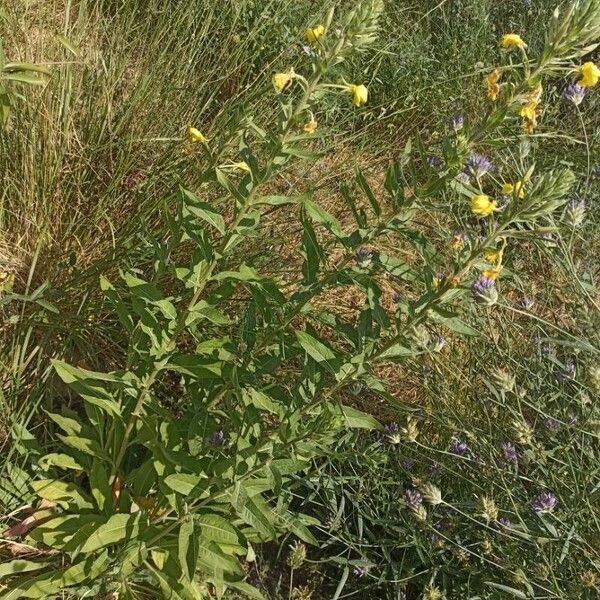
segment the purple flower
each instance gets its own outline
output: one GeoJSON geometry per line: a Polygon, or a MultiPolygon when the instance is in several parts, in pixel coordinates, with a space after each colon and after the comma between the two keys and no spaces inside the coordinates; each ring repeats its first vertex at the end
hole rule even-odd
{"type": "Polygon", "coordinates": [[[396,422],[392,422],[384,426],[383,434],[384,432],[384,439],[386,439],[389,443],[394,444],[399,444],[401,440],[400,428],[396,422]]]}
{"type": "Polygon", "coordinates": [[[225,436],[222,430],[213,432],[207,439],[206,442],[209,446],[215,447],[219,447],[224,445],[226,441],[225,436]]]}
{"type": "Polygon", "coordinates": [[[448,123],[449,127],[453,129],[456,132],[462,130],[465,121],[465,117],[464,113],[459,113],[449,118],[448,123]]]}
{"type": "Polygon", "coordinates": [[[392,297],[393,302],[397,304],[398,303],[402,302],[404,298],[399,292],[394,292],[394,293],[392,297]]]}
{"type": "Polygon", "coordinates": [[[487,306],[491,306],[497,302],[498,296],[495,286],[495,281],[482,275],[473,282],[471,286],[471,291],[473,299],[479,304],[483,304],[487,306]]]}
{"type": "Polygon", "coordinates": [[[391,422],[391,423],[385,425],[384,428],[384,432],[389,435],[392,434],[398,433],[399,429],[399,425],[395,422],[391,422]]]}
{"type": "Polygon", "coordinates": [[[570,84],[565,87],[561,95],[562,99],[566,101],[570,101],[577,106],[581,104],[585,96],[586,91],[585,88],[577,84],[570,84]]]}
{"type": "Polygon", "coordinates": [[[568,379],[573,379],[576,373],[576,368],[574,360],[570,357],[566,362],[564,367],[559,371],[557,375],[557,379],[562,382],[568,379]]]}
{"type": "Polygon", "coordinates": [[[355,253],[354,257],[358,264],[362,267],[366,267],[370,265],[373,257],[373,252],[367,248],[362,247],[355,253]]]}
{"type": "Polygon", "coordinates": [[[358,577],[360,578],[365,577],[368,573],[368,567],[362,566],[354,566],[353,570],[353,574],[358,577]]]}
{"type": "Polygon", "coordinates": [[[600,177],[600,164],[598,164],[593,167],[592,172],[595,177],[600,177]]]}
{"type": "Polygon", "coordinates": [[[548,342],[543,338],[539,335],[535,335],[533,339],[535,343],[539,345],[540,351],[543,355],[548,355],[550,352],[550,346],[548,342]]]}
{"type": "Polygon", "coordinates": [[[422,504],[422,494],[418,490],[413,488],[410,488],[405,491],[404,495],[407,502],[410,506],[416,508],[422,504]]]}
{"type": "Polygon", "coordinates": [[[454,438],[450,444],[450,451],[455,454],[459,455],[463,455],[467,452],[468,447],[467,443],[458,439],[454,438]]]}
{"type": "Polygon", "coordinates": [[[443,159],[439,157],[434,155],[430,155],[427,159],[428,164],[432,167],[436,169],[441,169],[445,164],[445,163],[443,159]]]}
{"type": "Polygon", "coordinates": [[[480,154],[472,153],[465,163],[465,171],[476,178],[479,178],[494,170],[494,166],[488,158],[480,154]]]}
{"type": "Polygon", "coordinates": [[[561,426],[560,422],[555,419],[551,417],[546,417],[543,422],[544,426],[547,430],[555,430],[560,428],[561,426]]]}
{"type": "Polygon", "coordinates": [[[369,389],[368,385],[361,381],[357,381],[352,383],[350,387],[352,393],[356,396],[362,396],[368,393],[369,389]]]}
{"type": "Polygon", "coordinates": [[[557,499],[553,493],[549,492],[541,492],[532,502],[532,506],[535,512],[539,514],[551,512],[555,508],[558,503],[557,499]]]}
{"type": "Polygon", "coordinates": [[[515,446],[509,441],[507,441],[502,444],[502,448],[504,455],[505,460],[511,462],[517,462],[518,458],[518,452],[515,446]]]}
{"type": "Polygon", "coordinates": [[[415,465],[415,461],[413,458],[409,457],[404,457],[401,462],[401,465],[405,470],[410,471],[413,467],[415,465]]]}
{"type": "Polygon", "coordinates": [[[505,517],[501,517],[495,522],[498,527],[500,528],[505,527],[503,528],[508,528],[512,527],[512,523],[509,519],[505,517]]]}
{"type": "Polygon", "coordinates": [[[308,56],[312,56],[313,55],[313,51],[310,45],[306,44],[302,45],[301,49],[304,54],[308,56]]]}
{"type": "Polygon", "coordinates": [[[458,175],[457,177],[460,182],[465,184],[469,184],[470,182],[470,174],[464,171],[461,171],[458,175]]]}
{"type": "Polygon", "coordinates": [[[435,336],[431,339],[430,344],[430,348],[432,352],[440,352],[443,348],[445,346],[446,342],[445,338],[441,336],[435,336]]]}
{"type": "Polygon", "coordinates": [[[520,299],[519,304],[521,307],[527,310],[533,307],[534,303],[535,303],[534,300],[528,297],[524,297],[520,299]]]}

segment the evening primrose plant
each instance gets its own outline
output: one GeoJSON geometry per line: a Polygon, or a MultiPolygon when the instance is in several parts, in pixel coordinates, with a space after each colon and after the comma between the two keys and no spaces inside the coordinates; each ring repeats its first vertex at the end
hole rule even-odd
{"type": "MultiPolygon", "coordinates": [[[[113,310],[129,342],[122,363],[103,373],[55,359],[52,367],[73,398],[68,407],[47,413],[54,430],[48,448],[26,454],[27,435],[14,443],[31,464],[17,471],[27,505],[13,506],[11,526],[3,535],[32,556],[6,562],[0,573],[5,598],[77,597],[188,598],[222,597],[229,589],[257,599],[263,595],[246,580],[260,544],[287,536],[299,538],[290,579],[294,579],[325,521],[342,514],[333,485],[325,491],[331,515],[300,508],[297,496],[338,439],[359,428],[377,435],[374,464],[381,459],[382,443],[410,447],[415,461],[429,454],[429,437],[421,412],[390,394],[381,368],[422,362],[443,351],[446,336],[472,338],[479,332],[466,322],[472,311],[489,316],[500,301],[505,260],[513,245],[556,231],[555,218],[563,211],[576,177],[566,168],[540,171],[523,156],[522,169],[508,168],[499,149],[492,157],[488,149],[534,134],[541,121],[546,77],[559,73],[594,78],[577,62],[600,32],[600,0],[581,1],[556,17],[540,59],[529,57],[526,42],[513,33],[499,41],[508,64],[493,70],[485,82],[490,104],[480,120],[455,116],[440,146],[427,148],[418,138],[389,166],[379,192],[357,167],[353,188],[340,186],[349,219],[339,220],[307,193],[278,194],[273,191],[299,160],[314,160],[321,98],[332,93],[359,109],[371,99],[364,83],[343,81],[335,67],[374,42],[383,2],[365,0],[339,20],[333,11],[306,31],[307,65],[282,65],[265,85],[279,103],[276,121],[258,125],[247,105],[235,115],[226,131],[205,131],[191,123],[185,148],[198,159],[199,185],[166,197],[163,214],[169,234],[153,237],[154,260],[151,269],[122,268],[119,279],[102,275],[99,285],[107,298],[102,310],[113,310]],[[267,276],[248,251],[267,243],[266,226],[281,211],[299,222],[298,260],[284,276],[267,276]],[[441,255],[426,236],[417,217],[426,210],[444,215],[454,233],[450,258],[441,255]],[[405,413],[403,420],[385,426],[347,402],[367,390],[405,413]],[[324,296],[357,289],[362,299],[351,315],[321,301],[324,296]],[[399,252],[382,250],[382,240],[394,239],[399,252]],[[384,292],[393,291],[393,305],[384,302],[384,292]]],[[[591,545],[586,531],[571,533],[551,518],[564,505],[553,490],[531,485],[529,505],[538,521],[514,529],[501,520],[512,508],[489,491],[478,489],[469,506],[458,504],[432,470],[422,469],[410,488],[390,499],[388,509],[402,526],[393,543],[416,548],[407,573],[391,566],[389,575],[397,599],[410,579],[413,593],[440,599],[456,571],[424,559],[418,541],[406,536],[434,529],[444,517],[460,520],[519,542],[526,538],[528,553],[542,552],[544,543],[574,544],[587,560],[591,545]]],[[[511,457],[533,444],[533,431],[519,407],[515,375],[498,367],[489,373],[490,392],[499,405],[508,405],[514,436],[501,451],[511,457]]],[[[490,551],[482,559],[486,589],[524,596],[530,588],[510,586],[497,572],[520,578],[520,565],[504,566],[490,551]]],[[[371,563],[348,556],[335,597],[339,597],[352,568],[361,578],[371,563]]],[[[468,441],[454,434],[444,452],[475,462],[468,441]]],[[[576,365],[564,362],[560,382],[571,386],[576,365]]],[[[558,576],[539,589],[550,595],[563,586],[558,576]]],[[[460,544],[460,561],[476,553],[470,544],[460,544]]],[[[456,578],[455,598],[464,598],[464,580],[456,578]]],[[[477,477],[461,469],[460,478],[477,477]]]]}

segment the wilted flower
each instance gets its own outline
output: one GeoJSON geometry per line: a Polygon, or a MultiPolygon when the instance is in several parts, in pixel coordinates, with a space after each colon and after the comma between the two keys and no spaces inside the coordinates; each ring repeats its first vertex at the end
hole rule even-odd
{"type": "Polygon", "coordinates": [[[491,378],[493,382],[501,391],[508,392],[512,391],[515,387],[515,376],[509,372],[503,369],[497,368],[491,372],[491,378]]]}
{"type": "Polygon", "coordinates": [[[576,425],[578,421],[578,419],[576,415],[571,414],[570,416],[569,414],[568,421],[569,425],[576,425]]]}
{"type": "Polygon", "coordinates": [[[479,194],[477,195],[473,195],[471,199],[471,210],[473,214],[480,216],[485,217],[492,213],[497,207],[497,202],[491,199],[488,195],[484,194],[479,194]]]}
{"type": "Polygon", "coordinates": [[[541,492],[532,502],[532,506],[536,513],[540,514],[545,513],[549,513],[555,508],[558,503],[557,499],[553,493],[549,492],[541,492]]]}
{"type": "Polygon", "coordinates": [[[469,241],[468,235],[463,231],[455,231],[452,238],[451,243],[451,247],[455,250],[460,249],[463,245],[469,241]]]}
{"type": "Polygon", "coordinates": [[[368,99],[368,90],[366,86],[362,84],[358,85],[351,84],[353,85],[348,86],[348,90],[352,95],[352,101],[355,106],[359,107],[367,103],[368,99]]]}
{"type": "Polygon", "coordinates": [[[557,375],[557,379],[560,381],[563,381],[574,378],[576,373],[576,366],[574,360],[570,357],[566,362],[564,368],[560,369],[557,375]]]}
{"type": "Polygon", "coordinates": [[[533,431],[529,425],[529,424],[523,421],[514,420],[512,424],[515,432],[515,437],[518,443],[524,445],[531,445],[533,441],[533,431]]]}
{"type": "Polygon", "coordinates": [[[565,211],[564,218],[566,224],[571,227],[576,227],[582,224],[584,220],[585,216],[585,199],[572,199],[568,204],[565,211]]]}
{"type": "Polygon", "coordinates": [[[517,34],[506,34],[501,37],[500,43],[501,47],[507,49],[517,48],[521,48],[521,49],[526,47],[526,45],[522,38],[517,34]]]}
{"type": "Polygon", "coordinates": [[[498,509],[493,499],[486,497],[481,497],[481,516],[488,521],[496,521],[498,517],[498,509]]]}
{"type": "Polygon", "coordinates": [[[570,84],[565,87],[561,95],[563,100],[571,102],[577,106],[581,104],[585,96],[586,90],[585,88],[577,84],[570,84]]]}
{"type": "Polygon", "coordinates": [[[250,173],[251,171],[250,167],[249,166],[245,161],[240,161],[242,162],[235,163],[231,166],[234,168],[238,170],[243,171],[250,173]]]}
{"type": "Polygon", "coordinates": [[[449,118],[448,125],[456,132],[460,131],[464,127],[465,117],[464,113],[459,113],[449,118]]]}
{"type": "Polygon", "coordinates": [[[306,31],[306,38],[309,43],[314,44],[318,42],[325,32],[325,27],[321,24],[313,28],[308,28],[306,31]]]}
{"type": "Polygon", "coordinates": [[[483,276],[481,276],[473,282],[471,286],[471,290],[472,296],[475,302],[487,306],[492,306],[498,301],[498,294],[495,285],[495,280],[483,276]]]}
{"type": "Polygon", "coordinates": [[[486,76],[485,82],[487,89],[487,94],[489,99],[493,101],[496,100],[500,90],[500,85],[497,83],[500,79],[502,74],[499,69],[496,69],[486,76]]]}
{"type": "Polygon", "coordinates": [[[494,170],[494,166],[488,158],[480,154],[472,153],[465,163],[465,169],[473,176],[477,178],[481,177],[494,170]]]}
{"type": "Polygon", "coordinates": [[[444,597],[444,593],[436,586],[432,585],[428,585],[425,589],[423,595],[423,600],[442,600],[444,597]]]}
{"type": "Polygon", "coordinates": [[[403,433],[408,441],[413,442],[417,440],[418,434],[418,427],[416,419],[409,417],[407,420],[407,424],[405,428],[403,428],[403,433]]]}
{"type": "Polygon", "coordinates": [[[192,142],[208,143],[208,139],[203,135],[201,131],[194,127],[189,127],[188,130],[188,136],[192,142]]]}
{"type": "Polygon", "coordinates": [[[426,482],[421,486],[421,490],[423,497],[428,503],[433,505],[437,505],[442,503],[442,498],[440,489],[437,486],[430,482],[426,482]]]}
{"type": "Polygon", "coordinates": [[[423,496],[418,490],[413,488],[410,488],[405,491],[404,495],[407,503],[412,507],[417,507],[422,504],[423,496]]]}
{"type": "Polygon", "coordinates": [[[354,257],[358,264],[362,267],[367,267],[371,264],[373,256],[373,252],[367,248],[363,247],[356,252],[354,257]]]}
{"type": "Polygon", "coordinates": [[[443,348],[445,346],[446,342],[445,338],[441,336],[434,336],[430,341],[430,345],[429,345],[431,352],[440,352],[443,348]]]}
{"type": "Polygon", "coordinates": [[[509,441],[507,441],[502,444],[502,448],[504,455],[505,460],[511,462],[517,462],[518,458],[518,452],[514,444],[509,441]]]}
{"type": "Polygon", "coordinates": [[[311,134],[312,134],[316,131],[317,127],[317,122],[312,114],[311,115],[309,121],[306,122],[303,128],[304,133],[311,134]]]}
{"type": "Polygon", "coordinates": [[[450,445],[450,451],[455,454],[460,455],[464,455],[468,449],[467,443],[456,438],[452,438],[450,445]]]}
{"type": "Polygon", "coordinates": [[[589,371],[590,382],[594,390],[598,393],[600,393],[600,366],[592,366],[589,371]]]}
{"type": "Polygon", "coordinates": [[[213,432],[207,439],[206,442],[209,446],[218,447],[222,446],[226,443],[224,432],[221,430],[213,432]]]}
{"type": "Polygon", "coordinates": [[[580,86],[585,87],[591,87],[596,85],[600,79],[600,70],[593,62],[589,61],[582,65],[577,69],[581,76],[581,79],[577,82],[580,86]]]}
{"type": "Polygon", "coordinates": [[[306,546],[302,542],[296,541],[290,545],[290,553],[288,559],[288,564],[292,569],[296,569],[305,561],[307,553],[306,550],[306,546]]]}
{"type": "Polygon", "coordinates": [[[528,309],[532,308],[535,303],[534,300],[528,297],[524,297],[519,300],[519,305],[523,308],[528,310],[528,309]]]}
{"type": "Polygon", "coordinates": [[[596,587],[598,583],[598,576],[594,571],[590,570],[586,570],[581,574],[580,579],[583,586],[585,588],[591,589],[596,587]]]}

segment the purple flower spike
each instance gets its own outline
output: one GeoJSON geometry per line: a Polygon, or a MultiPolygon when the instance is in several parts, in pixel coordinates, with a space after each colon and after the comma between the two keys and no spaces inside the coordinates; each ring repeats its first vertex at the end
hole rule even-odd
{"type": "Polygon", "coordinates": [[[585,96],[586,90],[585,88],[577,84],[571,84],[566,86],[561,95],[562,99],[566,101],[571,102],[577,106],[581,104],[585,96]]]}
{"type": "Polygon", "coordinates": [[[460,455],[464,455],[468,449],[467,443],[458,439],[453,439],[450,444],[450,451],[455,454],[460,455]]]}
{"type": "Polygon", "coordinates": [[[502,448],[504,455],[505,460],[511,462],[517,462],[518,458],[518,452],[515,446],[509,441],[502,443],[502,448]]]}
{"type": "Polygon", "coordinates": [[[495,169],[491,161],[483,155],[474,153],[469,157],[465,163],[465,171],[475,178],[479,178],[489,173],[495,169]]]}
{"type": "Polygon", "coordinates": [[[574,360],[570,358],[565,362],[565,367],[558,372],[557,378],[560,382],[565,381],[569,379],[573,379],[576,373],[576,368],[574,360]]]}
{"type": "Polygon", "coordinates": [[[539,514],[548,513],[554,509],[558,503],[556,496],[550,492],[541,492],[532,502],[532,506],[535,512],[539,514]]]}
{"type": "Polygon", "coordinates": [[[427,159],[428,164],[432,167],[436,169],[440,169],[444,167],[445,163],[443,159],[439,157],[434,155],[430,155],[427,159]]]}
{"type": "Polygon", "coordinates": [[[214,447],[220,447],[224,445],[226,441],[225,436],[222,430],[220,430],[212,433],[207,439],[207,445],[214,447]]]}
{"type": "Polygon", "coordinates": [[[461,131],[464,126],[465,121],[465,117],[464,113],[459,113],[449,118],[448,123],[449,127],[453,129],[456,132],[461,131]]]}
{"type": "Polygon", "coordinates": [[[560,428],[561,426],[560,422],[555,419],[551,417],[546,417],[543,422],[544,426],[547,430],[556,430],[560,428]]]}
{"type": "Polygon", "coordinates": [[[360,267],[366,267],[370,265],[372,261],[373,256],[373,252],[367,248],[361,247],[355,254],[355,259],[360,267]]]}
{"type": "Polygon", "coordinates": [[[401,464],[401,465],[405,470],[409,471],[413,468],[415,464],[415,460],[410,457],[406,457],[402,459],[401,464]]]}
{"type": "Polygon", "coordinates": [[[482,276],[481,276],[472,282],[471,289],[472,296],[475,302],[489,306],[494,305],[498,299],[498,294],[495,288],[495,280],[482,276]]]}
{"type": "Polygon", "coordinates": [[[524,297],[520,299],[519,303],[521,307],[527,310],[531,309],[535,303],[534,300],[528,297],[524,297]]]}
{"type": "Polygon", "coordinates": [[[422,503],[422,494],[418,490],[413,488],[410,488],[405,491],[405,498],[408,504],[412,507],[419,507],[422,503]]]}
{"type": "Polygon", "coordinates": [[[496,521],[496,525],[500,528],[508,528],[512,527],[512,523],[509,519],[505,517],[501,517],[496,521]]]}

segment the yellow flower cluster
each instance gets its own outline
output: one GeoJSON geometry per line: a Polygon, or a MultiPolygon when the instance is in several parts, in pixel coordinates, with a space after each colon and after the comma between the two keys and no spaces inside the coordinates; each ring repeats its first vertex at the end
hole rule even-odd
{"type": "Polygon", "coordinates": [[[189,139],[193,142],[207,143],[209,139],[205,137],[201,131],[194,127],[190,126],[188,129],[188,135],[189,139]]]}
{"type": "Polygon", "coordinates": [[[275,73],[272,77],[272,81],[275,88],[280,92],[284,91],[291,83],[295,77],[295,73],[292,67],[288,72],[275,73]]]}
{"type": "Polygon", "coordinates": [[[528,133],[532,133],[537,125],[538,108],[543,91],[541,84],[539,84],[534,88],[532,89],[525,95],[523,104],[520,111],[520,116],[524,118],[523,129],[528,133]]]}
{"type": "Polygon", "coordinates": [[[348,89],[352,95],[353,103],[355,106],[359,107],[367,103],[368,99],[368,90],[366,86],[362,84],[358,85],[351,84],[348,89]]]}

